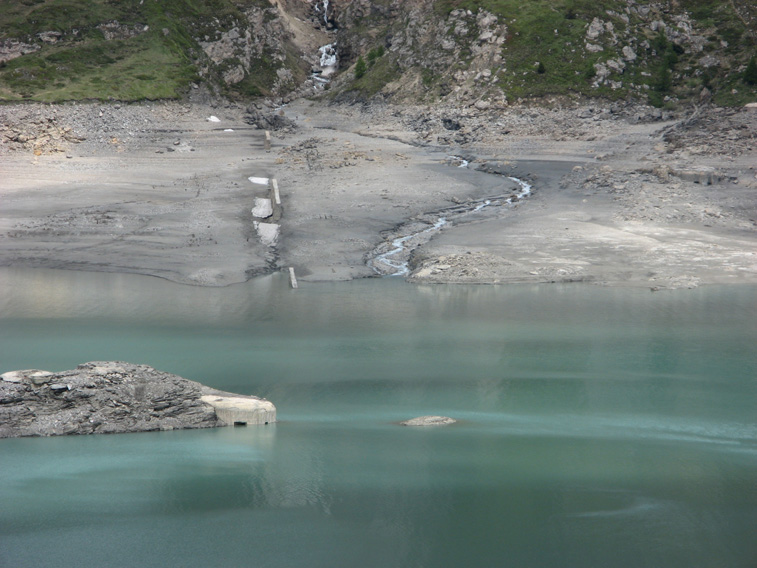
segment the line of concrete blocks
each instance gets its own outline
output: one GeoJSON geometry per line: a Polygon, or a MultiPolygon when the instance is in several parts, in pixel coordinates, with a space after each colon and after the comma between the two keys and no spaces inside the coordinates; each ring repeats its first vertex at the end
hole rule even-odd
{"type": "MultiPolygon", "coordinates": [[[[269,187],[269,198],[255,197],[254,206],[251,211],[253,218],[253,225],[261,242],[267,246],[274,246],[278,238],[280,226],[278,223],[262,221],[280,215],[281,199],[278,183],[275,178],[249,177],[249,181],[254,184],[265,185],[269,187]]],[[[298,288],[297,280],[294,272],[294,268],[290,266],[289,271],[290,283],[292,288],[298,288]]],[[[264,147],[267,153],[271,148],[271,140],[270,131],[266,131],[264,147]]]]}

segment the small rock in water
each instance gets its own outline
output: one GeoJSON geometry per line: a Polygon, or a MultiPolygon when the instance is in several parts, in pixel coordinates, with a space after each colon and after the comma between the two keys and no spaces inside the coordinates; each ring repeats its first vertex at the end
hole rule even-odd
{"type": "Polygon", "coordinates": [[[406,421],[400,422],[400,425],[407,426],[441,426],[453,424],[457,422],[456,420],[450,417],[440,416],[421,416],[406,421]]]}

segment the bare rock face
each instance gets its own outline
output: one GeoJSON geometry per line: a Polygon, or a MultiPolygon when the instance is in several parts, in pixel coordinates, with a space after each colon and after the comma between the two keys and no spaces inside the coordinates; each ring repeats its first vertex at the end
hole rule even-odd
{"type": "Polygon", "coordinates": [[[423,427],[428,426],[443,426],[453,424],[457,422],[456,420],[450,417],[440,416],[421,416],[406,421],[400,422],[400,425],[407,426],[419,426],[423,427]]]}
{"type": "Polygon", "coordinates": [[[35,370],[11,371],[0,376],[0,437],[45,436],[75,434],[112,433],[216,427],[237,424],[267,424],[276,420],[275,407],[269,401],[255,397],[222,392],[172,374],[159,371],[149,366],[117,362],[90,362],[79,365],[76,369],[57,373],[35,370]]]}
{"type": "Polygon", "coordinates": [[[41,49],[39,45],[30,44],[16,39],[6,39],[4,40],[0,40],[0,63],[4,63],[11,60],[26,54],[35,52],[41,49]]]}
{"type": "Polygon", "coordinates": [[[212,25],[203,36],[197,38],[210,64],[202,73],[208,73],[212,67],[222,75],[224,82],[229,85],[235,85],[264,68],[275,77],[268,86],[272,95],[282,95],[296,89],[297,81],[291,69],[287,67],[287,50],[291,48],[291,34],[282,10],[277,6],[264,6],[250,5],[244,9],[244,18],[237,19],[233,18],[222,24],[217,20],[215,30],[212,25]]]}

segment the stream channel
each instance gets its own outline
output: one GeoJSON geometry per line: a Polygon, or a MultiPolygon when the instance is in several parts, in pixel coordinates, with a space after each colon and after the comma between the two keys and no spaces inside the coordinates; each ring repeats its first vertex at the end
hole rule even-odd
{"type": "MultiPolygon", "coordinates": [[[[468,201],[444,209],[435,213],[429,213],[403,223],[392,232],[396,236],[381,244],[368,254],[367,264],[378,274],[389,276],[404,276],[410,273],[409,261],[413,250],[429,241],[446,226],[469,220],[471,216],[486,208],[507,207],[531,194],[532,185],[519,178],[508,176],[506,178],[515,183],[521,189],[498,196],[468,201]]],[[[468,161],[457,156],[451,156],[447,159],[457,163],[457,167],[465,168],[469,165],[468,161]]]]}

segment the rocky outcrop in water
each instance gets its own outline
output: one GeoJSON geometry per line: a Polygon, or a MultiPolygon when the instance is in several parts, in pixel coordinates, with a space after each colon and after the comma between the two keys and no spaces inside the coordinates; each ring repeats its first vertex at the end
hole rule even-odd
{"type": "Polygon", "coordinates": [[[37,370],[12,371],[0,375],[0,438],[31,436],[131,432],[215,427],[236,424],[267,424],[276,420],[276,408],[269,401],[255,397],[222,392],[175,375],[159,371],[149,366],[117,362],[90,362],[79,365],[76,369],[55,373],[37,370]]]}
{"type": "Polygon", "coordinates": [[[405,426],[425,427],[428,426],[444,426],[456,423],[457,421],[451,417],[431,415],[433,416],[423,416],[414,418],[406,421],[400,422],[400,425],[405,426]]]}

